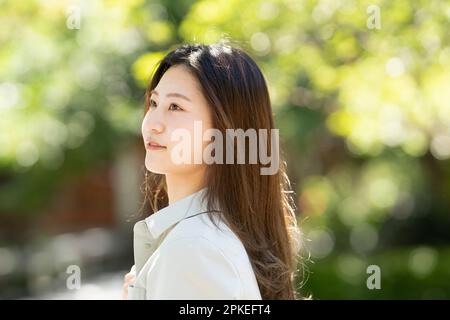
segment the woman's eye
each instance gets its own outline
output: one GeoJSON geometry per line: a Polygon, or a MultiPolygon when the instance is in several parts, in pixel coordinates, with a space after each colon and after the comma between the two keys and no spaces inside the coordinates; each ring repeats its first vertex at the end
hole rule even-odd
{"type": "Polygon", "coordinates": [[[171,103],[173,104],[170,104],[169,110],[176,111],[182,111],[182,110],[178,105],[171,103]]]}
{"type": "MultiPolygon", "coordinates": [[[[177,105],[177,104],[172,103],[171,105],[170,103],[169,110],[172,111],[180,111],[184,110],[177,105]]],[[[155,108],[157,107],[157,103],[152,99],[151,98],[149,108],[155,108]]]]}
{"type": "Polygon", "coordinates": [[[150,108],[154,108],[152,107],[156,108],[157,105],[155,101],[154,100],[150,100],[150,108]]]}

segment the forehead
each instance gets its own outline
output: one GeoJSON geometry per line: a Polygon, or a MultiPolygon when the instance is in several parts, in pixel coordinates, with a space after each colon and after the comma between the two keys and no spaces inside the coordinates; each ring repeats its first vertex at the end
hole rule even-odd
{"type": "Polygon", "coordinates": [[[180,93],[189,97],[195,96],[200,94],[199,85],[198,81],[195,77],[189,70],[186,66],[182,65],[176,65],[169,68],[163,75],[161,79],[155,89],[158,93],[162,94],[173,93],[173,92],[180,93]]]}

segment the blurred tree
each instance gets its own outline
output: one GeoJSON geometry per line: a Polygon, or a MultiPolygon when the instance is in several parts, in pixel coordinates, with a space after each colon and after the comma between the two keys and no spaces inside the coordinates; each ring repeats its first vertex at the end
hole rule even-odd
{"type": "Polygon", "coordinates": [[[148,74],[142,75],[141,69],[148,70],[156,61],[152,57],[161,57],[161,52],[178,40],[178,25],[189,8],[190,0],[178,5],[171,1],[30,1],[7,1],[1,3],[0,60],[0,214],[37,214],[61,183],[111,158],[117,150],[140,134],[140,124],[143,113],[143,88],[148,80],[148,74]]]}

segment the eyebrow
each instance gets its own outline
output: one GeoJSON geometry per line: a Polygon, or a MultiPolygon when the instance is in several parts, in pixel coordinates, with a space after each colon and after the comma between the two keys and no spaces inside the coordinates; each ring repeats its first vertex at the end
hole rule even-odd
{"type": "MultiPolygon", "coordinates": [[[[191,99],[190,99],[182,94],[178,93],[169,93],[165,95],[167,96],[165,97],[176,97],[187,100],[187,101],[192,102],[191,99]]],[[[152,94],[159,95],[157,91],[156,90],[152,90],[151,92],[150,90],[150,94],[152,94]]]]}

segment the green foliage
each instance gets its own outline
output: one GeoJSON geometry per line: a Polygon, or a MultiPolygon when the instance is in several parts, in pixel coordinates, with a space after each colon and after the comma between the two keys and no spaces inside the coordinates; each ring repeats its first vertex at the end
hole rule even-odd
{"type": "Polygon", "coordinates": [[[1,3],[0,60],[0,213],[16,213],[37,214],[45,205],[58,186],[71,177],[91,169],[101,162],[112,158],[124,145],[139,136],[143,109],[143,89],[158,58],[162,57],[158,50],[164,50],[176,40],[176,23],[184,13],[182,6],[168,7],[157,1],[82,1],[72,4],[29,0],[20,2],[10,1],[1,3]],[[77,9],[80,14],[80,28],[69,28],[69,19],[76,18],[77,9]]]}
{"type": "Polygon", "coordinates": [[[450,295],[450,284],[445,280],[449,278],[450,251],[446,249],[437,250],[424,247],[416,249],[406,248],[389,251],[365,257],[358,256],[353,253],[345,252],[333,255],[309,265],[308,281],[299,291],[305,296],[312,295],[313,299],[354,299],[448,299],[450,295]],[[367,272],[367,266],[376,265],[380,267],[380,289],[368,289],[367,280],[374,272],[367,272]]]}

